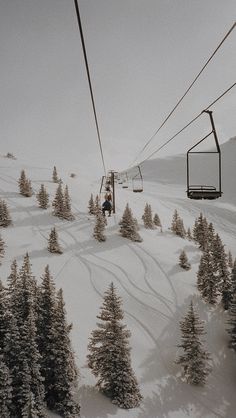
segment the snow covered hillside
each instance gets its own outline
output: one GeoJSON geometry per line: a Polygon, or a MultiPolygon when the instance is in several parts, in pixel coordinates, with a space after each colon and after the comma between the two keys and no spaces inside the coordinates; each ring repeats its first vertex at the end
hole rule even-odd
{"type": "Polygon", "coordinates": [[[1,158],[0,177],[0,195],[8,204],[14,225],[0,231],[7,246],[6,253],[0,268],[1,278],[5,280],[10,270],[10,265],[14,257],[21,265],[25,252],[29,253],[33,272],[39,281],[47,263],[58,287],[63,287],[68,319],[73,322],[72,339],[80,372],[80,386],[81,416],[85,418],[212,418],[216,417],[235,418],[236,403],[235,394],[236,376],[235,353],[229,350],[226,328],[227,315],[218,307],[209,307],[202,301],[196,288],[196,275],[201,253],[194,243],[176,236],[169,230],[173,213],[177,209],[186,227],[191,227],[201,211],[212,222],[228,250],[236,257],[236,187],[235,182],[236,160],[236,140],[232,139],[222,146],[223,160],[223,198],[215,201],[191,201],[186,198],[185,171],[184,157],[150,161],[144,167],[144,192],[137,194],[118,185],[116,198],[117,208],[116,214],[109,218],[106,230],[107,241],[99,244],[92,236],[95,219],[86,212],[90,193],[96,194],[99,189],[99,179],[90,179],[83,173],[77,173],[76,178],[70,178],[70,167],[58,170],[58,174],[69,188],[75,221],[60,220],[52,215],[52,208],[45,210],[38,208],[35,195],[29,198],[19,195],[17,183],[21,169],[25,169],[27,175],[32,181],[33,188],[36,193],[43,182],[46,187],[52,203],[57,185],[52,182],[52,167],[45,167],[39,163],[1,158]],[[87,346],[90,333],[96,326],[96,316],[101,305],[104,292],[112,281],[123,300],[126,324],[131,331],[132,363],[144,399],[139,409],[120,410],[94,388],[95,380],[86,364],[87,346]],[[180,375],[180,367],[174,363],[179,350],[176,345],[180,342],[179,320],[186,314],[191,298],[201,318],[205,321],[207,349],[213,354],[213,369],[205,387],[194,387],[182,382],[180,375]],[[118,223],[128,202],[140,225],[140,233],[143,243],[135,243],[120,237],[118,223]],[[159,214],[164,230],[145,230],[141,219],[146,202],[151,204],[153,211],[159,214]],[[61,255],[50,254],[47,250],[47,239],[52,226],[56,226],[63,251],[61,255]],[[179,253],[184,249],[193,268],[186,272],[178,266],[179,253]]]}

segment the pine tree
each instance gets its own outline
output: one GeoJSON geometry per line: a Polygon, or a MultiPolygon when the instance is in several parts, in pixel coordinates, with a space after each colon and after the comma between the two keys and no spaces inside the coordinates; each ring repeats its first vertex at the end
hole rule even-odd
{"type": "Polygon", "coordinates": [[[94,215],[95,213],[95,206],[93,198],[93,194],[91,194],[88,204],[88,208],[89,212],[90,215],[94,215]]]}
{"type": "Polygon", "coordinates": [[[25,362],[24,364],[28,366],[26,369],[29,379],[28,392],[26,395],[24,403],[22,406],[22,412],[28,409],[33,394],[34,404],[34,408],[37,414],[37,418],[42,418],[46,417],[45,412],[44,397],[44,393],[43,378],[41,374],[40,367],[40,356],[37,344],[36,338],[37,332],[35,320],[35,316],[33,308],[33,305],[31,305],[29,310],[28,317],[21,328],[21,361],[25,362]]]}
{"type": "Polygon", "coordinates": [[[0,281],[0,355],[3,349],[4,350],[6,334],[7,332],[8,323],[7,322],[7,305],[6,290],[3,286],[1,280],[0,281]]]}
{"type": "Polygon", "coordinates": [[[21,357],[22,352],[21,345],[21,339],[16,317],[8,311],[7,323],[8,327],[4,343],[4,350],[6,362],[8,368],[11,372],[12,386],[12,400],[10,408],[11,410],[11,417],[18,417],[22,402],[21,395],[22,386],[24,382],[25,376],[23,376],[21,357]]]}
{"type": "Polygon", "coordinates": [[[9,418],[11,417],[10,413],[10,409],[12,398],[12,388],[11,383],[10,372],[5,362],[4,357],[2,351],[0,351],[0,417],[3,418],[9,418]]]}
{"type": "Polygon", "coordinates": [[[231,276],[232,290],[232,294],[233,296],[236,292],[236,258],[235,258],[231,272],[231,276]]]}
{"type": "Polygon", "coordinates": [[[205,384],[207,377],[211,370],[209,363],[210,357],[209,353],[204,350],[203,345],[201,341],[201,337],[205,334],[204,329],[203,322],[199,320],[199,316],[194,312],[193,304],[191,301],[187,314],[184,319],[180,323],[180,327],[182,334],[181,343],[178,347],[182,348],[184,352],[176,361],[176,363],[182,365],[183,375],[187,382],[194,385],[205,384]]]}
{"type": "Polygon", "coordinates": [[[4,256],[5,252],[5,243],[0,234],[0,266],[1,264],[1,260],[4,256]]]}
{"type": "Polygon", "coordinates": [[[31,197],[33,194],[32,186],[31,185],[31,181],[28,179],[25,180],[24,193],[21,193],[26,197],[31,197]]]}
{"type": "Polygon", "coordinates": [[[64,197],[61,183],[59,183],[58,188],[57,188],[54,200],[52,204],[53,208],[53,215],[63,219],[64,217],[65,210],[64,205],[64,197]]]}
{"type": "Polygon", "coordinates": [[[56,253],[61,254],[63,253],[58,242],[58,234],[55,227],[54,226],[51,230],[48,240],[48,251],[52,253],[56,253]]]}
{"type": "Polygon", "coordinates": [[[55,409],[60,414],[65,417],[76,418],[79,416],[80,407],[74,398],[74,392],[77,388],[77,370],[76,370],[73,352],[71,346],[69,334],[71,327],[67,325],[62,289],[60,289],[57,295],[57,302],[54,325],[55,333],[55,339],[54,339],[56,350],[55,367],[54,371],[55,381],[53,387],[51,388],[53,395],[52,401],[53,401],[52,409],[55,409]]]}
{"type": "Polygon", "coordinates": [[[216,234],[214,242],[214,250],[213,254],[215,263],[217,270],[217,281],[219,284],[219,290],[221,294],[222,298],[221,299],[222,304],[225,310],[227,310],[231,301],[232,294],[231,291],[231,287],[232,285],[231,280],[230,273],[228,269],[227,255],[224,249],[224,246],[218,234],[216,234]]]}
{"type": "Polygon", "coordinates": [[[180,218],[180,217],[176,209],[175,209],[172,220],[171,229],[171,231],[175,233],[177,235],[183,238],[185,237],[186,233],[183,222],[182,218],[180,218]]]}
{"type": "Polygon", "coordinates": [[[231,251],[229,249],[228,256],[228,264],[229,268],[231,268],[232,270],[233,266],[233,260],[231,251]]]}
{"type": "Polygon", "coordinates": [[[196,242],[198,242],[199,246],[200,249],[204,250],[208,242],[208,224],[206,219],[205,216],[204,218],[202,213],[201,212],[197,220],[196,218],[195,224],[193,230],[193,236],[196,242]]]}
{"type": "Polygon", "coordinates": [[[95,199],[94,208],[94,213],[95,215],[100,212],[101,212],[101,204],[99,195],[96,195],[95,199]]]}
{"type": "Polygon", "coordinates": [[[121,298],[117,296],[113,283],[111,283],[108,290],[105,292],[103,304],[101,309],[101,313],[97,317],[101,322],[98,323],[98,329],[92,331],[92,335],[88,347],[89,351],[88,358],[88,365],[91,369],[93,374],[98,378],[97,387],[111,398],[113,403],[123,408],[131,408],[139,406],[141,400],[141,396],[136,378],[132,369],[131,364],[129,341],[130,333],[122,323],[123,316],[123,312],[121,308],[121,298]]]}
{"type": "Polygon", "coordinates": [[[20,194],[24,195],[25,185],[26,179],[26,175],[24,170],[21,170],[20,178],[19,178],[18,182],[20,194]]]}
{"type": "Polygon", "coordinates": [[[37,199],[39,204],[39,207],[43,209],[47,209],[49,205],[49,194],[48,194],[44,185],[45,184],[41,184],[40,190],[39,191],[36,196],[37,199]]]}
{"type": "Polygon", "coordinates": [[[227,328],[230,337],[229,346],[231,348],[235,351],[236,351],[236,292],[234,292],[232,296],[232,297],[229,309],[229,318],[227,322],[229,326],[228,325],[228,330],[227,328]]]}
{"type": "Polygon", "coordinates": [[[187,234],[186,234],[189,241],[193,240],[192,239],[192,234],[191,229],[192,228],[188,227],[187,232],[187,234]]]}
{"type": "Polygon", "coordinates": [[[31,185],[31,181],[28,179],[27,178],[24,170],[22,170],[21,173],[20,177],[18,181],[18,182],[20,193],[21,194],[26,197],[30,197],[33,195],[33,191],[31,185]]]}
{"type": "Polygon", "coordinates": [[[179,263],[180,267],[181,267],[186,270],[190,270],[191,269],[191,265],[188,260],[187,256],[184,250],[182,250],[179,257],[179,263]]]}
{"type": "Polygon", "coordinates": [[[17,297],[16,293],[17,287],[17,282],[19,278],[18,276],[17,267],[17,263],[14,259],[11,265],[11,272],[9,276],[7,278],[7,282],[8,306],[10,311],[14,314],[15,312],[14,310],[16,306],[16,301],[17,297]]]}
{"type": "Polygon", "coordinates": [[[71,211],[71,205],[70,201],[71,201],[69,194],[68,187],[66,184],[64,192],[64,219],[70,220],[74,220],[75,218],[71,211]]]}
{"type": "Polygon", "coordinates": [[[212,255],[208,246],[203,253],[201,257],[198,271],[197,276],[197,287],[200,292],[203,299],[207,302],[213,305],[217,303],[217,297],[219,293],[219,285],[217,281],[216,274],[216,269],[212,255]]]}
{"type": "MultiPolygon", "coordinates": [[[[15,301],[15,307],[14,307],[18,324],[19,327],[23,326],[28,319],[31,309],[34,309],[36,301],[37,285],[35,277],[32,274],[30,259],[27,252],[24,258],[23,264],[19,272],[19,280],[17,280],[17,284],[15,292],[16,296],[15,301]]],[[[20,330],[21,333],[21,327],[20,330]]]]}
{"type": "Polygon", "coordinates": [[[153,224],[158,227],[162,227],[160,219],[158,214],[156,213],[155,212],[153,219],[153,224]]]}
{"type": "Polygon", "coordinates": [[[175,209],[172,219],[171,227],[171,231],[175,233],[176,233],[177,222],[179,218],[179,215],[177,210],[175,209]]]}
{"type": "Polygon", "coordinates": [[[53,171],[52,178],[54,183],[59,183],[60,180],[59,180],[57,172],[56,166],[54,166],[53,171]]]}
{"type": "Polygon", "coordinates": [[[1,199],[0,202],[0,226],[3,227],[7,227],[12,224],[11,216],[10,215],[9,210],[5,201],[1,199]]]}
{"type": "Polygon", "coordinates": [[[209,223],[208,228],[206,235],[207,239],[207,244],[210,249],[212,252],[213,254],[214,250],[215,236],[215,234],[216,236],[214,227],[212,223],[209,223]]]}
{"type": "Polygon", "coordinates": [[[175,232],[177,236],[180,236],[181,238],[185,238],[186,234],[186,232],[184,226],[183,220],[180,218],[177,219],[176,228],[176,232],[175,232]]]}
{"type": "Polygon", "coordinates": [[[147,202],[144,209],[144,213],[142,217],[144,223],[144,227],[148,229],[153,229],[154,227],[152,217],[152,213],[151,204],[150,206],[147,202]]]}
{"type": "Polygon", "coordinates": [[[106,219],[101,213],[97,213],[96,218],[96,222],[94,228],[93,237],[100,242],[105,241],[106,241],[106,237],[104,234],[105,227],[106,223],[106,219]]]}
{"type": "Polygon", "coordinates": [[[128,204],[127,204],[125,209],[121,220],[119,223],[120,227],[120,231],[119,231],[122,236],[129,239],[133,241],[140,242],[142,241],[142,239],[138,233],[137,230],[137,224],[134,219],[133,216],[131,209],[130,209],[128,204]]]}

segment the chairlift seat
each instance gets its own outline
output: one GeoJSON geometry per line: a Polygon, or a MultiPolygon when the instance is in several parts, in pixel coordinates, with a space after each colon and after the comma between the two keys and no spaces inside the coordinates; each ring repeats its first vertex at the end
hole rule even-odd
{"type": "Polygon", "coordinates": [[[133,188],[133,192],[143,192],[143,188],[133,188]]]}
{"type": "Polygon", "coordinates": [[[187,191],[187,196],[191,199],[199,200],[204,199],[212,200],[221,197],[222,193],[221,191],[217,191],[215,187],[214,186],[194,185],[189,187],[187,191]]]}

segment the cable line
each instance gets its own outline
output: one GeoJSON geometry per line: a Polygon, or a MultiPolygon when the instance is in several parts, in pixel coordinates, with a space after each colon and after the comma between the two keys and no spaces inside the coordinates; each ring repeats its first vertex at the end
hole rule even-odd
{"type": "Polygon", "coordinates": [[[89,86],[92,103],[97,133],[98,139],[101,155],[103,167],[105,175],[106,175],[106,171],[104,158],[102,146],[100,133],[99,129],[97,116],[94,98],[91,80],[88,62],[85,44],[83,33],[82,24],[80,15],[79,8],[78,0],[74,0],[75,8],[76,10],[77,20],[79,28],[82,46],[84,57],[87,75],[89,86]]]}
{"type": "Polygon", "coordinates": [[[207,110],[211,107],[217,102],[225,95],[235,86],[236,86],[236,82],[235,82],[226,90],[211,103],[201,112],[189,122],[181,129],[175,134],[170,138],[163,144],[155,150],[146,158],[140,162],[139,161],[139,165],[143,164],[145,161],[149,159],[158,152],[162,149],[174,139],[188,127],[193,123],[201,116],[203,112],[207,110]]]}
{"type": "Polygon", "coordinates": [[[131,165],[133,165],[138,158],[147,147],[153,139],[165,124],[183,100],[193,86],[209,63],[217,52],[236,26],[236,22],[234,22],[234,23],[230,29],[226,34],[217,47],[211,55],[193,81],[182,96],[178,101],[171,111],[164,120],[159,127],[154,133],[144,146],[139,152],[135,159],[131,165]]]}

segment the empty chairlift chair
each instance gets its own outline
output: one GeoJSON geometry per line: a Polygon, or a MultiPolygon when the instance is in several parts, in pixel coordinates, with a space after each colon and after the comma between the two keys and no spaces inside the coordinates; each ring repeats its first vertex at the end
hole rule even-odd
{"type": "Polygon", "coordinates": [[[143,179],[141,171],[140,166],[137,166],[137,167],[139,171],[132,179],[133,192],[143,192],[143,179]]]}
{"type": "Polygon", "coordinates": [[[210,120],[212,129],[210,133],[208,134],[196,144],[188,150],[187,155],[187,197],[191,199],[197,199],[195,200],[204,199],[216,199],[222,196],[221,185],[221,153],[215,128],[212,113],[213,111],[205,110],[202,112],[208,113],[210,120]],[[218,168],[218,187],[204,184],[190,184],[190,167],[191,169],[190,158],[191,154],[199,154],[199,159],[201,154],[217,154],[218,156],[217,160],[218,160],[217,164],[218,168]],[[194,151],[194,149],[211,135],[213,134],[215,142],[216,147],[216,151],[194,151]]]}
{"type": "Polygon", "coordinates": [[[126,178],[123,178],[122,184],[122,188],[128,188],[128,177],[126,172],[125,177],[126,178]]]}

